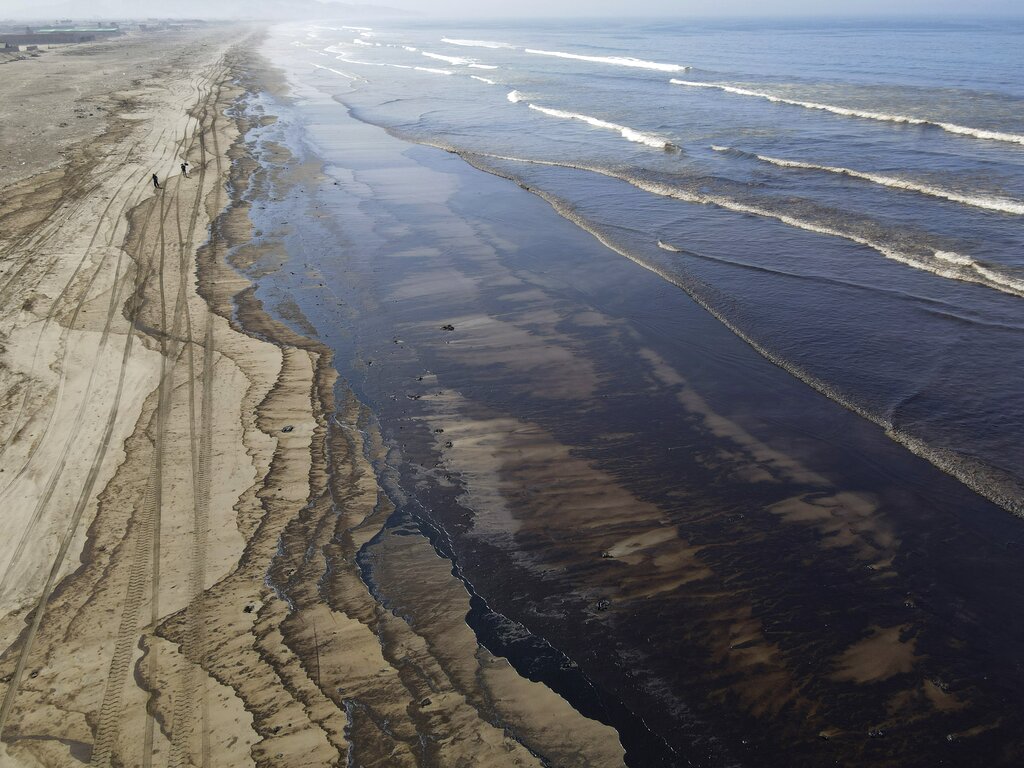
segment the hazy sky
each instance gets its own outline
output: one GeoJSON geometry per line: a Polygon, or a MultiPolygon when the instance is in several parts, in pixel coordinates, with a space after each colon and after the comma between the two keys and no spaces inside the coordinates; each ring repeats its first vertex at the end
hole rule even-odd
{"type": "MultiPolygon", "coordinates": [[[[1024,0],[503,0],[347,0],[353,4],[390,7],[413,11],[418,15],[463,18],[475,17],[586,16],[701,16],[705,17],[738,16],[774,17],[799,16],[883,16],[906,15],[931,17],[966,16],[1024,16],[1024,0]]],[[[151,0],[0,0],[0,17],[45,18],[50,16],[97,17],[194,16],[219,17],[242,15],[287,17],[289,7],[309,4],[309,0],[151,0]]]]}
{"type": "Polygon", "coordinates": [[[362,4],[388,6],[409,9],[431,15],[450,15],[522,16],[535,15],[596,16],[619,15],[675,16],[680,15],[723,16],[831,15],[852,16],[879,15],[1024,15],[1024,0],[515,0],[507,2],[488,0],[361,0],[362,4]]]}

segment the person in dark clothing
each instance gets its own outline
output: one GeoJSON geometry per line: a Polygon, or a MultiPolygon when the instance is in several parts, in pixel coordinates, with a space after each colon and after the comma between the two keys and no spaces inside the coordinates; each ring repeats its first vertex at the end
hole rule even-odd
{"type": "Polygon", "coordinates": [[[182,175],[186,178],[188,178],[188,173],[187,164],[185,163],[181,163],[180,166],[181,171],[182,175]]]}
{"type": "Polygon", "coordinates": [[[152,173],[152,181],[155,189],[162,189],[162,188],[159,183],[158,177],[156,173],[152,173]]]}

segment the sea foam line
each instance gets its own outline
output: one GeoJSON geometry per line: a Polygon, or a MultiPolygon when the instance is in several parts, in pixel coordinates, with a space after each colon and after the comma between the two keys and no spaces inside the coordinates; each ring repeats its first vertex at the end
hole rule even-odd
{"type": "Polygon", "coordinates": [[[480,76],[474,75],[469,75],[472,79],[480,81],[490,85],[496,85],[496,82],[488,78],[480,76]]]}
{"type": "Polygon", "coordinates": [[[598,56],[578,54],[558,51],[551,51],[526,48],[525,53],[569,59],[620,66],[655,70],[666,72],[680,72],[687,71],[690,67],[681,65],[655,62],[632,57],[610,56],[598,56]]]}
{"type": "Polygon", "coordinates": [[[361,79],[354,75],[338,70],[329,67],[325,67],[315,63],[312,63],[312,66],[316,68],[326,70],[352,80],[358,80],[361,79]]]}
{"type": "Polygon", "coordinates": [[[343,53],[335,57],[339,60],[343,61],[348,64],[356,64],[370,66],[398,68],[400,69],[420,71],[436,74],[445,75],[453,75],[454,71],[427,67],[414,66],[377,62],[369,62],[348,58],[347,54],[343,53]]]}
{"type": "Polygon", "coordinates": [[[361,31],[372,31],[372,28],[368,27],[354,26],[341,26],[337,27],[329,26],[311,25],[311,28],[316,29],[336,31],[350,30],[361,31]]]}
{"type": "MultiPolygon", "coordinates": [[[[969,195],[897,177],[840,167],[835,167],[804,162],[777,158],[755,154],[756,159],[779,167],[821,171],[869,181],[887,187],[909,191],[940,198],[954,202],[983,209],[1024,216],[1024,202],[1006,198],[982,195],[969,195]]],[[[715,151],[728,152],[729,148],[713,146],[715,151]]]]}
{"type": "MultiPolygon", "coordinates": [[[[606,121],[586,115],[543,107],[530,103],[529,108],[547,115],[560,118],[582,121],[595,127],[617,131],[624,138],[630,141],[665,150],[671,149],[674,145],[662,138],[641,132],[629,127],[606,121]]],[[[508,95],[508,100],[513,101],[513,95],[519,93],[514,91],[508,95]]],[[[518,102],[522,98],[518,95],[514,101],[518,102]]]]}
{"type": "Polygon", "coordinates": [[[517,103],[524,100],[525,98],[522,93],[517,90],[511,90],[507,95],[507,100],[512,103],[517,103]]]}
{"type": "Polygon", "coordinates": [[[425,51],[421,51],[422,55],[429,58],[440,60],[453,65],[468,65],[474,62],[474,60],[462,57],[449,56],[425,51]]]}
{"type": "Polygon", "coordinates": [[[669,83],[682,86],[715,89],[734,94],[762,98],[774,103],[779,103],[828,112],[839,115],[856,117],[879,121],[915,125],[927,125],[937,127],[954,134],[970,136],[976,138],[1015,143],[1024,145],[1024,135],[972,128],[951,123],[907,116],[861,110],[787,98],[763,92],[723,84],[689,81],[672,78],[669,83]]]}
{"type": "Polygon", "coordinates": [[[479,47],[491,49],[514,49],[517,47],[507,43],[491,41],[466,39],[456,39],[444,37],[441,41],[449,44],[467,47],[479,47]]]}
{"type": "Polygon", "coordinates": [[[424,51],[420,51],[421,55],[457,66],[464,66],[474,69],[495,70],[499,67],[492,65],[480,64],[476,59],[462,57],[450,56],[424,51]]]}

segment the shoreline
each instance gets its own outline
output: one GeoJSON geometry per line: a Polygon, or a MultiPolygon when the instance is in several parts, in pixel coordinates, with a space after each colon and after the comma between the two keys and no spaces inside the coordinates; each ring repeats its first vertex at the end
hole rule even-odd
{"type": "Polygon", "coordinates": [[[407,143],[359,120],[267,52],[263,33],[233,26],[231,36],[174,39],[148,56],[178,55],[183,68],[142,66],[130,91],[107,94],[120,110],[97,138],[83,129],[66,168],[48,167],[0,192],[0,219],[18,237],[0,240],[0,493],[11,534],[0,547],[0,765],[422,765],[545,766],[901,764],[1009,755],[1020,716],[1001,707],[1008,691],[1019,690],[1013,564],[999,537],[1018,521],[747,347],[704,306],[567,218],[548,199],[439,150],[407,143]],[[147,175],[188,153],[193,178],[161,175],[163,190],[154,195],[147,175]]]}

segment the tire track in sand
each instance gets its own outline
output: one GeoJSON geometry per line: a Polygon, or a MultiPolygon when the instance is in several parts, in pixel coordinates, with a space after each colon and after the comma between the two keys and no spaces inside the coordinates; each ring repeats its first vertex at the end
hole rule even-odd
{"type": "MultiPolygon", "coordinates": [[[[17,664],[0,707],[0,736],[6,723],[18,692],[28,658],[45,611],[46,604],[54,588],[68,550],[77,530],[78,525],[91,497],[93,489],[108,448],[117,417],[124,386],[125,372],[130,358],[147,287],[154,274],[152,267],[146,268],[140,263],[135,276],[133,297],[127,312],[131,320],[125,339],[115,395],[107,416],[103,435],[93,455],[93,461],[87,474],[75,508],[68,523],[41,594],[33,610],[31,624],[23,634],[17,664]]],[[[124,281],[117,280],[109,302],[105,330],[101,341],[105,345],[114,313],[117,309],[124,281]]],[[[69,445],[74,442],[79,430],[81,418],[77,418],[68,440],[69,445]]],[[[140,240],[143,244],[152,216],[151,212],[145,222],[140,240]]],[[[55,471],[51,476],[52,486],[56,483],[59,473],[55,471]]],[[[49,487],[44,495],[48,501],[53,489],[49,487]]],[[[90,383],[98,367],[94,364],[90,376],[90,383]]],[[[165,211],[161,209],[161,226],[165,211]]]]}
{"type": "MultiPolygon", "coordinates": [[[[165,209],[161,211],[158,241],[160,272],[161,327],[159,333],[161,348],[161,373],[155,417],[156,423],[155,445],[139,524],[142,530],[134,542],[126,598],[122,605],[121,620],[110,666],[93,750],[92,765],[103,766],[110,764],[122,714],[121,703],[134,648],[138,637],[138,616],[142,603],[146,579],[146,565],[149,564],[150,606],[149,632],[153,632],[159,621],[160,557],[160,537],[163,473],[163,442],[173,387],[173,373],[180,349],[181,326],[184,321],[188,332],[187,344],[189,359],[194,341],[191,334],[191,319],[187,309],[186,279],[187,269],[183,269],[187,251],[194,245],[194,234],[201,204],[204,197],[202,188],[205,177],[205,160],[200,165],[200,183],[189,219],[187,244],[182,240],[179,221],[179,259],[178,288],[170,335],[166,331],[166,292],[164,277],[166,264],[165,209]]],[[[143,766],[151,766],[155,734],[155,720],[147,706],[142,761],[143,766]]],[[[149,649],[147,662],[150,679],[156,679],[159,669],[158,654],[155,647],[149,649]]],[[[188,380],[190,403],[194,403],[194,369],[191,362],[188,380]]],[[[180,217],[180,194],[174,194],[175,218],[180,217]]],[[[195,440],[190,436],[190,447],[195,467],[195,440]]],[[[201,149],[203,125],[201,120],[197,128],[201,149]]],[[[212,88],[201,111],[204,116],[212,93],[212,88]]],[[[195,528],[205,537],[205,523],[195,528]]],[[[174,190],[179,192],[181,180],[179,176],[174,190]]],[[[205,539],[202,548],[205,553],[205,539]]]]}

